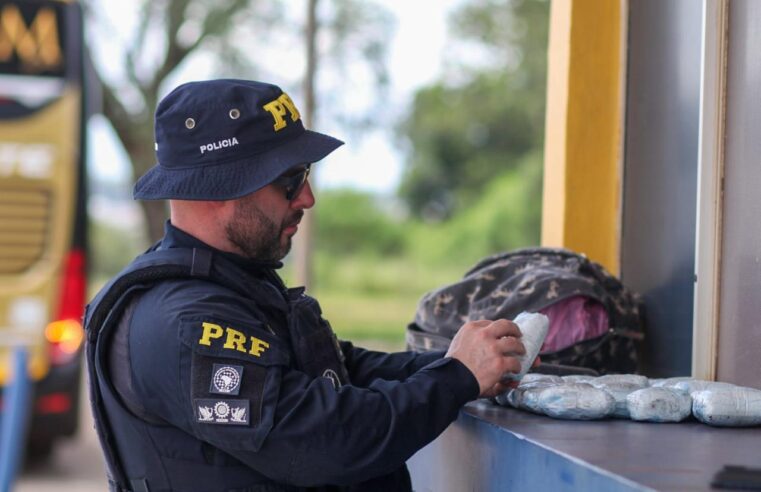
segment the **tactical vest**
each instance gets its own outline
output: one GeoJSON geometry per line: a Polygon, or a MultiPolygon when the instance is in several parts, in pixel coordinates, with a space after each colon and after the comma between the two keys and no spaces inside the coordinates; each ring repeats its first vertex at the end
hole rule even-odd
{"type": "MultiPolygon", "coordinates": [[[[266,281],[242,275],[239,268],[228,259],[207,249],[172,248],[164,250],[152,250],[140,256],[105,287],[87,307],[85,317],[87,336],[86,354],[90,385],[90,398],[96,429],[107,463],[110,490],[122,492],[169,491],[171,483],[186,490],[218,490],[262,492],[298,491],[306,489],[271,483],[266,484],[256,483],[267,479],[225,453],[164,422],[152,415],[136,413],[139,403],[127,404],[120,398],[109,375],[107,356],[112,334],[134,296],[165,280],[200,279],[222,285],[251,300],[253,310],[262,313],[265,308],[281,310],[288,320],[288,334],[293,366],[313,377],[329,377],[336,386],[349,383],[349,378],[337,340],[328,323],[323,319],[317,302],[304,294],[303,287],[273,294],[274,285],[266,281]],[[174,450],[195,450],[198,462],[169,459],[174,450]]],[[[341,490],[327,487],[313,490],[341,490]]]]}

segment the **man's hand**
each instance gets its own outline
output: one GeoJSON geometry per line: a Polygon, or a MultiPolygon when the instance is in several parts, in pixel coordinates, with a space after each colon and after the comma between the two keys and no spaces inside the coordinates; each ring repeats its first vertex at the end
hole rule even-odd
{"type": "MultiPolygon", "coordinates": [[[[502,380],[498,382],[492,387],[488,389],[479,396],[487,398],[497,396],[506,392],[511,389],[519,386],[520,381],[516,380],[512,380],[506,381],[502,380]]],[[[542,363],[538,355],[532,365],[532,369],[537,367],[542,363]]]]}
{"type": "Polygon", "coordinates": [[[510,320],[500,319],[495,321],[483,320],[469,322],[463,325],[453,339],[447,352],[446,356],[457,359],[465,365],[473,374],[477,380],[479,385],[480,396],[485,397],[493,396],[505,391],[513,385],[500,382],[505,373],[520,373],[521,366],[518,356],[525,354],[525,349],[520,339],[521,333],[518,327],[510,320]]]}

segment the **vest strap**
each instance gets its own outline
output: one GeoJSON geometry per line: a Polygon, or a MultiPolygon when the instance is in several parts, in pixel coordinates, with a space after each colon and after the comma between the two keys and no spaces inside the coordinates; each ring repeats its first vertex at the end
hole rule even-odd
{"type": "Polygon", "coordinates": [[[206,278],[210,276],[212,261],[212,253],[210,250],[193,248],[191,262],[190,275],[194,277],[201,277],[206,278]]]}

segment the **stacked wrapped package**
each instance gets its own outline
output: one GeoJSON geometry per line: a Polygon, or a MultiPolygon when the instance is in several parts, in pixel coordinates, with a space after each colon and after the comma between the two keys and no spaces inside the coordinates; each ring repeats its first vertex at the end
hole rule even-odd
{"type": "Polygon", "coordinates": [[[516,388],[495,399],[501,405],[561,419],[580,420],[593,420],[605,418],[618,418],[646,422],[680,422],[692,417],[708,425],[725,427],[750,426],[761,425],[761,390],[737,386],[727,383],[703,381],[690,378],[675,378],[664,380],[651,381],[641,375],[612,375],[597,377],[581,376],[577,378],[566,376],[560,377],[528,373],[516,388]]]}
{"type": "Polygon", "coordinates": [[[691,394],[693,402],[692,413],[701,422],[715,426],[752,426],[761,425],[761,391],[755,389],[743,387],[719,387],[719,388],[700,390],[691,394]]]}
{"type": "Polygon", "coordinates": [[[521,359],[521,370],[519,374],[506,375],[504,379],[521,382],[517,387],[494,399],[498,404],[559,419],[588,420],[607,418],[618,418],[646,422],[680,422],[692,416],[699,421],[712,426],[731,427],[761,425],[761,390],[720,382],[705,381],[687,377],[652,379],[637,374],[619,374],[596,377],[585,375],[572,375],[560,376],[527,373],[538,354],[548,332],[549,320],[545,315],[534,313],[521,313],[514,321],[521,331],[526,353],[521,359]]]}
{"type": "Polygon", "coordinates": [[[615,407],[615,400],[610,394],[587,383],[566,383],[568,384],[555,385],[543,390],[536,396],[537,406],[544,414],[554,418],[580,420],[589,420],[600,419],[611,415],[615,407]]]}
{"type": "Polygon", "coordinates": [[[615,407],[611,415],[612,417],[625,419],[630,417],[627,398],[631,393],[643,388],[643,386],[630,382],[613,382],[602,385],[594,385],[608,393],[614,398],[615,403],[615,407]]]}
{"type": "Polygon", "coordinates": [[[687,418],[691,413],[691,398],[689,394],[671,388],[657,387],[648,387],[640,389],[629,394],[626,399],[629,416],[632,420],[654,422],[679,422],[687,418]]]}

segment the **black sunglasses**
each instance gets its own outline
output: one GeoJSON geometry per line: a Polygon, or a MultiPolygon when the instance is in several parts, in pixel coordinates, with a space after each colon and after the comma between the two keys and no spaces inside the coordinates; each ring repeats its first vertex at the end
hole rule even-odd
{"type": "Polygon", "coordinates": [[[287,172],[277,178],[272,183],[279,186],[285,190],[285,195],[287,200],[292,201],[301,191],[306,183],[310,173],[311,168],[311,164],[306,165],[287,172]]]}

